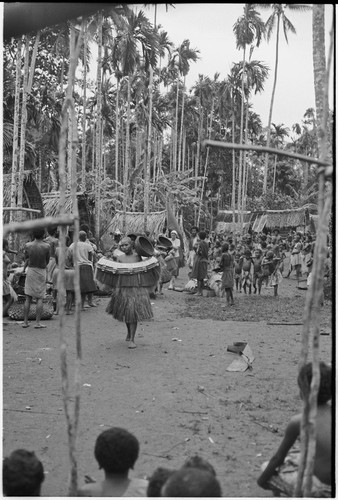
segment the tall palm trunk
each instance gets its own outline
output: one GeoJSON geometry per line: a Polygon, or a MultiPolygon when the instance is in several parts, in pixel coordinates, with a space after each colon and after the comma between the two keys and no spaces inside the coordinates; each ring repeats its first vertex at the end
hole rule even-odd
{"type": "Polygon", "coordinates": [[[153,69],[151,65],[149,67],[149,102],[148,125],[147,150],[146,169],[145,173],[144,194],[144,232],[148,231],[147,230],[149,207],[149,193],[150,173],[151,151],[152,125],[152,117],[153,95],[153,69]]]}
{"type": "Polygon", "coordinates": [[[87,31],[87,22],[85,18],[83,21],[83,46],[84,52],[83,57],[84,61],[83,74],[83,105],[82,128],[82,146],[81,169],[81,188],[83,192],[86,190],[86,103],[87,97],[86,93],[87,79],[87,63],[86,65],[87,57],[88,36],[87,31]]]}
{"type": "Polygon", "coordinates": [[[116,113],[115,120],[115,180],[118,181],[119,179],[119,167],[118,169],[119,163],[119,102],[120,80],[117,76],[116,91],[116,98],[115,115],[116,113]]]}
{"type": "Polygon", "coordinates": [[[101,140],[102,118],[102,34],[103,16],[101,11],[98,17],[98,52],[97,75],[97,115],[96,138],[95,142],[96,148],[96,158],[95,165],[96,172],[95,180],[96,178],[95,203],[95,233],[97,240],[100,236],[100,205],[101,175],[102,155],[101,140]]]}
{"type": "MultiPolygon", "coordinates": [[[[235,151],[233,148],[232,153],[232,202],[233,220],[232,218],[233,225],[232,229],[235,230],[235,220],[236,198],[236,158],[235,151]]],[[[232,98],[232,107],[233,111],[232,116],[232,140],[234,144],[235,142],[235,119],[234,102],[232,98]]]]}
{"type": "Polygon", "coordinates": [[[184,75],[184,81],[182,95],[182,102],[181,117],[180,132],[179,141],[178,160],[178,171],[182,170],[181,169],[181,165],[183,162],[182,157],[181,159],[182,154],[183,136],[183,131],[184,113],[185,93],[184,88],[185,90],[185,84],[186,78],[184,75]]]}
{"type": "MultiPolygon", "coordinates": [[[[29,43],[30,39],[29,35],[26,35],[25,49],[24,70],[23,83],[22,102],[21,113],[20,136],[20,147],[19,164],[18,187],[18,200],[17,204],[18,208],[22,208],[23,204],[23,185],[24,179],[25,157],[25,143],[26,135],[27,113],[27,91],[29,71],[29,43]]],[[[19,210],[18,217],[18,221],[22,221],[22,214],[19,210]]]]}
{"type": "Polygon", "coordinates": [[[130,110],[131,88],[131,75],[128,75],[128,79],[127,102],[127,113],[126,136],[125,154],[124,177],[123,183],[124,187],[123,208],[123,234],[126,230],[126,217],[127,207],[129,202],[128,179],[129,172],[130,152],[130,110]]]}
{"type": "MultiPolygon", "coordinates": [[[[243,54],[243,67],[242,71],[241,94],[241,106],[240,129],[240,144],[243,144],[243,138],[244,116],[244,85],[245,71],[246,49],[246,45],[244,45],[243,54]]],[[[239,159],[239,173],[238,178],[239,182],[238,187],[238,212],[240,215],[240,231],[242,232],[243,228],[242,211],[242,193],[243,189],[242,182],[242,173],[243,153],[241,149],[239,159]]]]}
{"type": "Polygon", "coordinates": [[[178,76],[177,83],[176,100],[175,121],[174,131],[173,138],[173,171],[176,172],[177,168],[177,147],[178,127],[178,119],[179,99],[179,78],[178,76]]]}
{"type": "MultiPolygon", "coordinates": [[[[246,208],[247,185],[248,181],[247,155],[246,151],[243,151],[243,183],[242,204],[242,219],[241,223],[243,227],[243,221],[244,213],[243,213],[246,208]]],[[[248,125],[249,107],[249,103],[248,98],[246,103],[245,122],[245,144],[248,144],[248,125]]]]}
{"type": "Polygon", "coordinates": [[[38,47],[40,40],[40,31],[38,31],[35,38],[35,41],[32,54],[31,62],[29,74],[29,78],[27,86],[27,91],[29,95],[31,92],[33,82],[35,66],[38,48],[38,47]]]}
{"type": "MultiPolygon", "coordinates": [[[[206,175],[207,175],[207,170],[209,158],[209,148],[210,150],[209,146],[207,149],[205,162],[203,180],[202,178],[201,195],[199,210],[198,214],[197,227],[199,224],[201,211],[201,207],[203,199],[206,175]]],[[[212,125],[213,121],[214,105],[214,99],[213,97],[212,102],[210,117],[210,120],[208,133],[208,137],[209,141],[211,139],[212,125]]]]}
{"type": "MultiPolygon", "coordinates": [[[[19,150],[19,130],[20,108],[20,96],[21,76],[22,54],[22,38],[19,38],[17,51],[16,70],[15,90],[14,113],[13,136],[13,148],[12,163],[11,182],[10,207],[15,209],[16,205],[16,199],[18,182],[17,175],[18,168],[19,150]]],[[[10,222],[15,221],[15,211],[10,211],[10,222]]]]}
{"type": "MultiPolygon", "coordinates": [[[[280,19],[280,14],[278,14],[277,23],[276,46],[276,56],[275,61],[274,78],[273,87],[270,105],[268,125],[267,136],[267,142],[266,146],[270,148],[271,132],[271,127],[273,107],[276,87],[277,79],[278,62],[279,52],[279,41],[280,19]]],[[[269,166],[269,155],[270,154],[266,153],[265,158],[264,178],[263,185],[263,194],[266,194],[267,190],[268,164],[269,166]]]]}

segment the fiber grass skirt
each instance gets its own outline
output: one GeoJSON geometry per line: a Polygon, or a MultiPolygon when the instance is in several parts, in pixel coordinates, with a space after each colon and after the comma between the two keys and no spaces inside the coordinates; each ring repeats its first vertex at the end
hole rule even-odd
{"type": "Polygon", "coordinates": [[[94,280],[94,273],[92,267],[89,265],[81,265],[79,266],[80,276],[80,287],[81,293],[89,293],[94,292],[98,289],[94,280]]]}
{"type": "Polygon", "coordinates": [[[150,301],[149,293],[146,287],[125,287],[114,289],[111,294],[111,298],[105,311],[119,321],[123,321],[127,323],[135,323],[139,321],[146,320],[153,318],[153,313],[150,301]]]}

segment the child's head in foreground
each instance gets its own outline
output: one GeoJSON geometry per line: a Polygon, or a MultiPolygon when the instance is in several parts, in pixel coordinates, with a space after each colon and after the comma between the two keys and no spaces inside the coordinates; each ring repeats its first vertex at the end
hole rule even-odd
{"type": "MultiPolygon", "coordinates": [[[[320,384],[318,392],[317,400],[318,404],[324,404],[331,400],[332,396],[332,367],[321,361],[319,365],[320,373],[320,384]]],[[[301,391],[302,397],[308,397],[310,392],[312,377],[312,364],[313,363],[309,362],[302,367],[299,373],[298,378],[298,384],[301,391]]]]}
{"type": "Polygon", "coordinates": [[[220,497],[222,496],[220,484],[215,476],[210,472],[206,470],[187,467],[185,467],[180,470],[172,474],[161,489],[161,497],[220,497]]]}
{"type": "Polygon", "coordinates": [[[195,456],[192,456],[186,460],[183,466],[183,468],[194,468],[199,469],[206,470],[213,474],[215,476],[216,476],[216,472],[213,466],[206,460],[198,455],[193,455],[195,456]]]}
{"type": "Polygon", "coordinates": [[[147,493],[147,497],[161,497],[161,490],[163,486],[170,476],[177,471],[161,467],[158,467],[149,478],[148,481],[147,493]]]}
{"type": "Polygon", "coordinates": [[[106,474],[127,474],[129,470],[133,468],[139,454],[139,443],[136,437],[125,429],[114,427],[100,433],[95,444],[94,454],[100,468],[104,470],[106,474]]]}
{"type": "Polygon", "coordinates": [[[14,451],[7,457],[3,461],[3,492],[5,496],[40,496],[41,485],[44,480],[44,472],[42,464],[38,459],[34,453],[23,449],[19,449],[14,451]]]}

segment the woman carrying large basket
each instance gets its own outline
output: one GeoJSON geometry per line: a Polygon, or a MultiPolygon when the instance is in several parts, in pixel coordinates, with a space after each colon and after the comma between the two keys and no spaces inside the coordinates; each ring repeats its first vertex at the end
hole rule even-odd
{"type": "Polygon", "coordinates": [[[154,259],[156,265],[148,272],[145,265],[143,271],[140,271],[143,262],[141,256],[134,252],[131,238],[125,237],[121,240],[120,249],[124,254],[118,256],[117,263],[124,264],[125,272],[120,274],[111,274],[111,278],[108,273],[103,272],[98,268],[97,278],[99,281],[113,284],[114,287],[111,293],[111,298],[105,311],[117,320],[125,322],[127,327],[127,334],[126,339],[129,343],[128,348],[133,349],[137,347],[135,343],[135,338],[138,322],[144,320],[148,320],[154,317],[150,301],[149,293],[151,289],[155,285],[160,273],[158,261],[154,259]],[[140,263],[140,267],[134,264],[140,263]]]}

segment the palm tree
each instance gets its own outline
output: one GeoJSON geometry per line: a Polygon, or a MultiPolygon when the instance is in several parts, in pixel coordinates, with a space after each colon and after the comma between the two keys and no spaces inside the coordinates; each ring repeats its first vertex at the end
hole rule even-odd
{"type": "MultiPolygon", "coordinates": [[[[290,20],[286,17],[285,10],[288,9],[295,11],[300,11],[304,12],[309,10],[312,8],[308,5],[296,4],[256,4],[263,9],[272,8],[273,12],[269,17],[265,24],[266,30],[266,36],[268,41],[270,40],[274,29],[276,26],[276,45],[274,77],[273,87],[270,105],[267,134],[267,147],[270,147],[271,129],[272,116],[275,92],[276,88],[279,52],[279,44],[280,26],[282,22],[282,26],[285,39],[288,44],[288,32],[296,34],[296,30],[290,20]]],[[[266,152],[265,161],[264,179],[263,188],[263,193],[266,193],[267,189],[267,180],[268,168],[269,154],[266,152]]]]}
{"type": "MultiPolygon", "coordinates": [[[[190,61],[196,62],[198,58],[199,50],[190,48],[190,41],[186,39],[182,43],[182,44],[175,49],[171,56],[169,66],[176,67],[178,71],[177,82],[176,107],[175,121],[173,161],[173,170],[176,171],[177,157],[177,148],[178,126],[179,95],[180,75],[184,77],[182,97],[181,118],[181,133],[179,141],[179,149],[182,141],[182,137],[184,106],[184,96],[185,80],[190,68],[190,61]]],[[[179,150],[178,161],[180,165],[180,152],[179,150]]]]}
{"type": "MultiPolygon", "coordinates": [[[[244,14],[238,19],[233,28],[236,39],[236,43],[237,49],[243,49],[243,57],[242,64],[243,68],[242,75],[242,92],[241,113],[240,136],[240,144],[243,144],[243,134],[244,112],[244,91],[246,68],[246,46],[251,45],[255,42],[257,47],[259,46],[265,30],[263,22],[259,14],[255,9],[255,4],[245,4],[244,9],[244,14]]],[[[242,206],[242,198],[241,194],[242,188],[242,150],[240,154],[239,173],[238,210],[241,210],[242,206]]],[[[243,225],[241,221],[241,226],[243,225]]]]}
{"type": "MultiPolygon", "coordinates": [[[[123,222],[123,230],[125,230],[126,214],[129,196],[127,187],[128,183],[129,168],[130,162],[130,132],[131,110],[130,104],[131,98],[131,79],[136,67],[140,61],[139,46],[143,49],[144,54],[147,54],[147,65],[150,61],[149,56],[154,57],[154,54],[151,53],[153,49],[153,33],[150,27],[150,23],[141,10],[137,15],[132,12],[129,13],[125,25],[119,28],[115,41],[115,54],[118,61],[122,76],[127,78],[127,109],[125,156],[125,160],[123,181],[124,187],[123,210],[124,215],[123,222]]],[[[154,64],[154,59],[150,62],[154,64]]]]}
{"type": "MultiPolygon", "coordinates": [[[[289,137],[289,128],[284,126],[283,124],[275,125],[277,124],[272,123],[273,130],[271,132],[271,137],[273,144],[274,147],[278,149],[279,148],[283,146],[284,141],[285,137],[289,137]]],[[[276,173],[277,161],[277,155],[275,155],[274,169],[273,178],[273,184],[272,191],[274,194],[275,190],[276,173]]]]}

